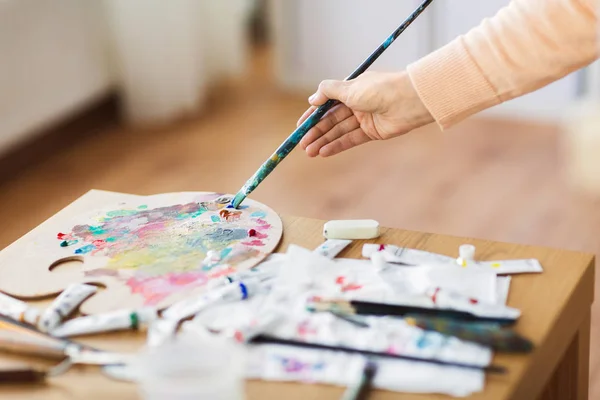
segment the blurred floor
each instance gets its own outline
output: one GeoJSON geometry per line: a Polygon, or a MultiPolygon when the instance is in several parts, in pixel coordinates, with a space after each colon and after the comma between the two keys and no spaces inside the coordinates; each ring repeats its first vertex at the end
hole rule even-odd
{"type": "MultiPolygon", "coordinates": [[[[496,120],[473,119],[443,134],[434,125],[387,143],[372,143],[329,159],[309,159],[298,149],[250,196],[283,213],[324,219],[345,218],[373,218],[391,227],[589,251],[600,253],[600,202],[570,195],[562,180],[558,148],[559,132],[554,127],[496,120]]],[[[0,248],[5,246],[91,188],[141,194],[201,190],[234,193],[290,132],[307,105],[305,98],[281,93],[272,85],[267,54],[256,58],[256,69],[246,83],[222,91],[212,99],[209,109],[196,119],[163,129],[115,128],[65,149],[29,168],[0,186],[0,248]]],[[[600,306],[593,310],[591,398],[600,398],[600,349],[596,338],[600,332],[600,306]]]]}

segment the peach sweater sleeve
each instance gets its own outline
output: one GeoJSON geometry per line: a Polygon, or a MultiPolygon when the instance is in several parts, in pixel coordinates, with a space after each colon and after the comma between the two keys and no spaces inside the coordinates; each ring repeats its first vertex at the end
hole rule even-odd
{"type": "Polygon", "coordinates": [[[407,71],[419,97],[442,129],[447,128],[477,112],[538,89],[591,63],[598,57],[598,42],[597,9],[600,5],[596,0],[514,0],[491,18],[486,19],[478,26],[427,56],[408,66],[407,71]]]}

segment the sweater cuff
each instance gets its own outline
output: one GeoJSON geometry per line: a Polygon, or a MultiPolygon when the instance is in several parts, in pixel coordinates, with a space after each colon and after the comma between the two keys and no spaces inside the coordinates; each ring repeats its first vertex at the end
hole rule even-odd
{"type": "Polygon", "coordinates": [[[490,107],[501,103],[494,89],[483,74],[468,52],[461,36],[450,43],[412,64],[407,67],[407,71],[414,87],[421,100],[438,124],[442,130],[451,126],[473,114],[490,107]]]}

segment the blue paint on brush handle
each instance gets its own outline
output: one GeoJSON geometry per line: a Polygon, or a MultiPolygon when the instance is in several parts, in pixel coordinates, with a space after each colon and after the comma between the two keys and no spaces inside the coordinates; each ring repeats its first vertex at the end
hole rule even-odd
{"type": "MultiPolygon", "coordinates": [[[[246,183],[234,197],[231,203],[232,208],[238,208],[243,201],[275,168],[298,144],[308,131],[316,125],[321,119],[338,101],[333,100],[328,100],[326,103],[320,106],[296,129],[262,165],[257,171],[246,183]]],[[[372,53],[354,72],[345,79],[346,81],[354,79],[366,71],[396,39],[434,0],[427,0],[422,2],[420,6],[372,53]]]]}

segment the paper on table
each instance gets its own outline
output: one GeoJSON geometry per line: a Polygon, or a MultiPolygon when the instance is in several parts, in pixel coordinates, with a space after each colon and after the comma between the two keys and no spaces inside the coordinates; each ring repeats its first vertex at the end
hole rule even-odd
{"type": "MultiPolygon", "coordinates": [[[[338,260],[334,262],[302,248],[292,248],[286,257],[275,256],[266,261],[274,268],[280,268],[280,275],[275,279],[274,290],[271,294],[258,296],[243,302],[221,305],[197,315],[192,322],[213,330],[235,329],[262,315],[267,308],[275,304],[286,309],[287,319],[282,323],[269,329],[266,333],[279,337],[335,345],[435,359],[481,365],[489,365],[492,353],[489,348],[447,337],[435,332],[428,332],[408,325],[399,319],[376,317],[364,318],[371,327],[367,329],[358,327],[329,313],[311,313],[306,310],[306,300],[312,296],[335,294],[345,296],[359,292],[365,287],[381,285],[381,278],[370,263],[353,260],[338,260]]],[[[271,380],[310,381],[342,385],[346,385],[356,376],[349,371],[349,364],[360,366],[359,357],[338,352],[318,351],[282,346],[262,345],[253,347],[248,377],[271,380]]],[[[484,383],[484,372],[428,364],[391,360],[383,360],[374,386],[390,390],[423,393],[441,393],[459,396],[482,390],[484,383]]]]}
{"type": "MultiPolygon", "coordinates": [[[[385,351],[418,357],[481,365],[488,365],[491,359],[491,352],[488,348],[407,325],[402,320],[382,317],[370,317],[365,319],[373,328],[367,329],[357,327],[328,313],[307,313],[303,307],[303,298],[292,304],[288,304],[289,317],[284,323],[270,329],[266,333],[279,337],[335,345],[340,345],[374,351],[385,351]]],[[[296,381],[347,385],[354,376],[347,369],[357,364],[358,356],[335,352],[295,348],[286,346],[261,345],[251,347],[248,377],[267,380],[296,381]]],[[[389,390],[422,393],[440,393],[459,396],[482,390],[484,383],[484,372],[404,361],[377,359],[381,368],[374,386],[389,390]]],[[[237,304],[233,303],[220,306],[220,313],[210,310],[198,315],[192,322],[213,329],[223,330],[235,327],[246,320],[245,316],[254,314],[258,305],[245,301],[237,304]],[[235,318],[222,318],[224,314],[235,318]]]]}
{"type": "MultiPolygon", "coordinates": [[[[259,379],[263,380],[329,384],[340,386],[346,386],[353,383],[362,365],[363,356],[330,351],[321,351],[274,345],[252,346],[249,352],[249,363],[246,376],[251,379],[259,379]]],[[[373,386],[380,389],[401,392],[424,393],[438,393],[459,397],[482,391],[484,387],[485,376],[482,372],[438,365],[383,359],[377,359],[378,371],[373,382],[373,386]]]]}

